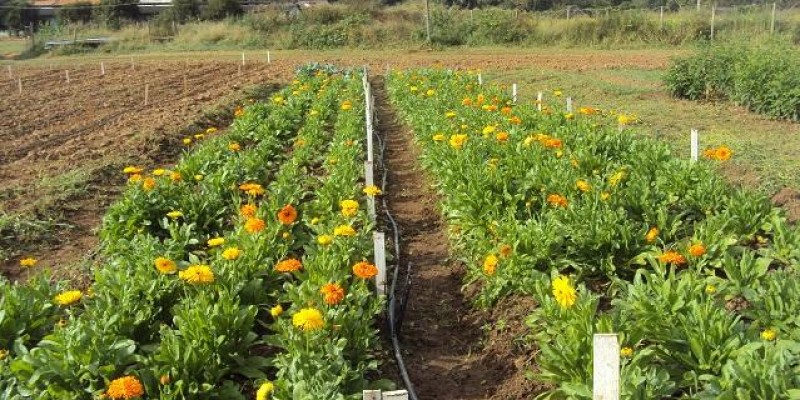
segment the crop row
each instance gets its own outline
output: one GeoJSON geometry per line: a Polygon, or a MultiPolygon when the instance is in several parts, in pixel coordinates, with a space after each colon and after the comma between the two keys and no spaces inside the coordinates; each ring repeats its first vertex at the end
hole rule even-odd
{"type": "Polygon", "coordinates": [[[734,155],[725,145],[705,150],[706,159],[696,162],[675,158],[665,144],[640,136],[623,125],[629,119],[586,106],[569,113],[558,104],[513,104],[499,86],[479,85],[471,73],[437,70],[417,70],[389,75],[390,98],[413,131],[425,166],[442,196],[441,206],[455,250],[468,266],[467,281],[482,287],[476,303],[487,308],[506,295],[533,296],[538,305],[526,319],[531,332],[518,343],[528,352],[538,349],[531,371],[534,380],[547,384],[541,398],[592,398],[592,336],[596,333],[618,333],[622,348],[622,397],[636,399],[679,397],[718,399],[751,398],[785,399],[800,396],[800,323],[796,312],[800,307],[800,283],[797,268],[800,258],[800,229],[788,225],[781,210],[774,208],[766,197],[729,186],[716,171],[716,165],[734,155]]]}
{"type": "Polygon", "coordinates": [[[377,367],[373,354],[378,340],[372,321],[381,308],[381,299],[373,294],[370,286],[375,267],[365,261],[371,254],[371,223],[363,206],[374,191],[363,188],[363,93],[359,76],[319,67],[301,69],[293,83],[268,99],[237,110],[237,117],[226,133],[211,129],[184,140],[187,150],[174,168],[147,170],[133,165],[125,169],[130,187],[105,215],[101,232],[104,266],[95,271],[94,282],[87,291],[69,290],[62,285],[48,285],[45,277],[26,284],[2,283],[3,297],[0,303],[0,391],[8,399],[34,398],[41,399],[86,398],[237,399],[255,393],[258,398],[333,399],[358,393],[368,384],[363,375],[377,367]]]}

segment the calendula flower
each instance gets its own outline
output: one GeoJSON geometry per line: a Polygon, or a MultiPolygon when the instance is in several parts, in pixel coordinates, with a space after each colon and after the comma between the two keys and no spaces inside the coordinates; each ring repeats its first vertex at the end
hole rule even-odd
{"type": "Polygon", "coordinates": [[[543,143],[544,147],[549,148],[557,149],[562,147],[562,145],[563,145],[561,140],[556,138],[547,138],[543,143]]]}
{"type": "Polygon", "coordinates": [[[761,332],[760,336],[762,340],[769,341],[774,341],[777,337],[777,332],[775,329],[769,328],[761,332]]]}
{"type": "Polygon", "coordinates": [[[500,246],[499,251],[500,256],[506,258],[511,255],[511,254],[513,250],[512,246],[511,246],[507,244],[504,244],[500,246]]]}
{"type": "Polygon", "coordinates": [[[131,183],[136,183],[140,182],[143,178],[141,174],[133,174],[129,176],[128,182],[131,183]]]}
{"type": "Polygon", "coordinates": [[[497,141],[502,142],[500,143],[508,141],[509,137],[509,136],[508,132],[502,131],[497,133],[496,133],[495,137],[497,141]]]}
{"type": "Polygon", "coordinates": [[[609,184],[613,187],[613,186],[617,186],[624,178],[626,174],[625,170],[620,170],[616,172],[608,179],[609,184]]]}
{"type": "Polygon", "coordinates": [[[495,133],[496,129],[497,128],[493,125],[487,125],[482,129],[482,133],[485,137],[495,133]]]}
{"type": "Polygon", "coordinates": [[[376,266],[365,261],[361,261],[352,266],[353,274],[360,278],[365,279],[369,279],[377,275],[378,271],[376,266]]]}
{"type": "Polygon", "coordinates": [[[298,260],[293,258],[288,258],[290,259],[283,260],[276,264],[275,270],[279,272],[286,273],[299,271],[302,267],[302,263],[298,260]]]}
{"type": "Polygon", "coordinates": [[[451,119],[451,118],[455,118],[457,114],[453,111],[449,111],[445,113],[445,117],[451,119]]]}
{"type": "Polygon", "coordinates": [[[665,252],[657,258],[659,261],[665,264],[669,264],[682,265],[686,263],[686,258],[678,252],[671,250],[665,252]]]}
{"type": "Polygon", "coordinates": [[[321,235],[317,237],[317,241],[320,245],[325,246],[329,245],[332,243],[333,239],[330,235],[321,235]]]}
{"type": "Polygon", "coordinates": [[[465,106],[471,106],[473,103],[472,99],[468,97],[467,97],[462,100],[462,105],[465,106]]]}
{"type": "Polygon", "coordinates": [[[239,151],[241,150],[241,146],[239,143],[233,142],[231,143],[229,143],[228,148],[230,151],[235,151],[233,152],[239,151]]]}
{"type": "Polygon", "coordinates": [[[192,139],[190,138],[184,138],[182,142],[184,143],[182,144],[189,146],[187,145],[191,145],[192,141],[192,139]]]}
{"type": "Polygon", "coordinates": [[[709,284],[705,287],[705,293],[709,295],[712,295],[716,293],[717,289],[715,285],[709,284]]]}
{"type": "Polygon", "coordinates": [[[56,295],[54,299],[57,304],[64,306],[68,306],[76,303],[81,300],[82,296],[82,292],[79,290],[69,290],[71,291],[66,291],[56,295]]]}
{"type": "Polygon", "coordinates": [[[600,197],[602,201],[605,201],[609,199],[611,195],[609,192],[605,192],[605,191],[601,193],[600,197]]]}
{"type": "Polygon", "coordinates": [[[725,161],[729,160],[733,154],[732,150],[726,146],[719,146],[715,151],[715,158],[716,160],[725,161]]]}
{"type": "Polygon", "coordinates": [[[696,244],[692,244],[689,248],[689,254],[694,257],[700,257],[706,253],[706,247],[701,243],[694,243],[696,244]]]}
{"type": "Polygon", "coordinates": [[[451,135],[449,142],[449,143],[453,148],[457,149],[461,149],[467,141],[468,137],[467,135],[463,134],[454,134],[456,135],[451,135]]]}
{"type": "Polygon", "coordinates": [[[200,133],[194,135],[194,138],[199,141],[200,140],[204,139],[205,135],[206,134],[200,133]]]}
{"type": "Polygon", "coordinates": [[[321,287],[320,292],[324,298],[324,302],[329,305],[335,305],[339,303],[344,299],[345,295],[345,290],[337,283],[327,283],[321,287]]]}
{"type": "Polygon", "coordinates": [[[433,89],[429,89],[426,91],[426,95],[429,97],[434,96],[436,92],[433,89]]]}
{"type": "Polygon", "coordinates": [[[106,392],[106,395],[113,399],[135,399],[144,396],[144,388],[139,379],[134,376],[128,375],[111,381],[106,392]]]}
{"type": "Polygon", "coordinates": [[[256,216],[257,208],[254,204],[245,204],[240,207],[240,213],[243,217],[248,218],[253,218],[256,216]]]}
{"type": "Polygon", "coordinates": [[[645,237],[646,242],[651,243],[655,241],[658,237],[659,233],[659,229],[656,227],[651,227],[646,234],[645,237]]]}
{"type": "Polygon", "coordinates": [[[291,204],[287,204],[278,212],[277,217],[280,223],[284,225],[290,225],[296,221],[298,215],[296,210],[291,204]]]}
{"type": "Polygon", "coordinates": [[[174,220],[178,218],[183,217],[184,214],[180,211],[174,210],[175,211],[171,211],[166,214],[168,217],[174,220]]]}
{"type": "Polygon", "coordinates": [[[263,195],[265,192],[264,188],[259,184],[251,183],[240,184],[239,189],[251,196],[256,196],[263,195]]]}
{"type": "Polygon", "coordinates": [[[7,358],[10,353],[9,350],[0,348],[0,361],[1,361],[7,358]]]}
{"type": "Polygon", "coordinates": [[[152,172],[152,175],[158,177],[165,175],[168,171],[164,169],[160,168],[156,169],[155,168],[152,172]]]}
{"type": "Polygon", "coordinates": [[[163,386],[169,385],[171,383],[171,379],[169,375],[167,374],[163,374],[165,375],[161,375],[159,379],[160,384],[163,386]]]}
{"type": "Polygon", "coordinates": [[[571,284],[569,278],[565,276],[559,276],[552,281],[552,291],[556,300],[562,308],[569,308],[575,304],[577,297],[577,293],[575,289],[571,284]]]}
{"type": "Polygon", "coordinates": [[[235,260],[239,258],[241,254],[241,250],[239,248],[235,247],[230,247],[225,249],[222,253],[222,257],[225,259],[230,261],[235,260]]]}
{"type": "Polygon", "coordinates": [[[283,305],[278,304],[270,308],[270,315],[274,318],[276,318],[283,314],[284,310],[282,306],[283,305]]]}
{"type": "Polygon", "coordinates": [[[561,90],[557,89],[553,91],[553,95],[557,97],[563,96],[561,95],[563,94],[561,90]]]}
{"type": "Polygon", "coordinates": [[[30,257],[26,257],[28,258],[21,259],[20,262],[20,266],[28,268],[33,267],[37,264],[38,260],[34,258],[30,257]]]}
{"type": "Polygon", "coordinates": [[[171,274],[177,271],[177,266],[175,262],[170,259],[163,257],[157,257],[154,262],[156,268],[160,273],[165,274],[171,274]]]}
{"type": "Polygon", "coordinates": [[[174,183],[180,182],[183,179],[181,173],[176,171],[174,171],[170,173],[170,180],[174,183]]]}
{"type": "Polygon", "coordinates": [[[494,275],[497,266],[499,262],[498,257],[493,254],[489,254],[485,259],[483,263],[483,270],[486,275],[490,276],[494,275]]]}
{"type": "Polygon", "coordinates": [[[434,136],[433,134],[432,140],[437,142],[441,142],[445,140],[447,140],[446,139],[445,135],[441,134],[435,134],[434,136]]]}
{"type": "Polygon", "coordinates": [[[223,245],[225,243],[225,239],[221,237],[217,237],[215,238],[209,239],[206,244],[210,247],[215,247],[223,245]]]}
{"type": "Polygon", "coordinates": [[[620,351],[620,355],[625,358],[629,358],[633,356],[633,349],[630,347],[629,347],[625,346],[627,347],[622,347],[620,351]]]}
{"type": "Polygon", "coordinates": [[[357,201],[347,199],[349,200],[344,200],[340,202],[341,214],[346,217],[352,217],[358,214],[359,205],[357,201]]]}
{"type": "Polygon", "coordinates": [[[352,237],[356,235],[357,233],[353,227],[349,225],[341,225],[334,228],[334,235],[337,236],[341,236],[352,237]]]}
{"type": "Polygon", "coordinates": [[[619,114],[617,120],[620,126],[621,125],[627,125],[635,123],[637,121],[637,117],[633,115],[631,115],[619,114]]]}
{"type": "Polygon", "coordinates": [[[306,332],[318,330],[324,327],[324,323],[322,314],[319,310],[312,308],[304,308],[293,315],[292,320],[294,326],[301,329],[306,332]]]}
{"type": "Polygon", "coordinates": [[[380,188],[374,185],[368,185],[363,189],[363,193],[368,196],[373,197],[383,194],[380,188]]]}
{"type": "Polygon", "coordinates": [[[599,110],[595,108],[589,107],[580,107],[579,109],[579,113],[585,115],[593,115],[599,112],[599,110]]]}
{"type": "Polygon", "coordinates": [[[154,178],[150,177],[144,179],[142,183],[142,187],[144,191],[149,191],[153,190],[156,186],[156,182],[154,178]]]}
{"type": "Polygon", "coordinates": [[[123,169],[123,173],[126,174],[141,174],[143,171],[143,169],[139,167],[133,166],[128,166],[123,169]]]}
{"type": "Polygon", "coordinates": [[[352,109],[352,102],[348,100],[345,100],[341,105],[341,110],[346,111],[352,109]]]}
{"type": "Polygon", "coordinates": [[[565,113],[564,116],[566,120],[574,120],[574,116],[575,117],[573,113],[565,113]]]}
{"type": "Polygon", "coordinates": [[[191,265],[185,270],[179,272],[179,278],[191,284],[206,284],[215,282],[215,277],[209,265],[191,265]]]}
{"type": "Polygon", "coordinates": [[[208,127],[205,132],[210,135],[215,133],[219,130],[215,127],[208,127]]]}
{"type": "Polygon", "coordinates": [[[237,118],[242,117],[245,113],[244,109],[240,106],[237,106],[234,112],[234,117],[237,118]]]}
{"type": "Polygon", "coordinates": [[[586,193],[587,192],[591,191],[591,185],[585,180],[579,180],[577,181],[576,182],[576,188],[582,192],[586,193]]]}
{"type": "Polygon", "coordinates": [[[267,400],[272,392],[273,392],[275,388],[273,382],[267,381],[260,385],[258,390],[256,394],[256,400],[267,400]]]}
{"type": "Polygon", "coordinates": [[[564,196],[557,194],[551,194],[547,196],[547,202],[551,204],[553,206],[560,207],[564,207],[564,208],[568,206],[568,201],[564,196]]]}
{"type": "Polygon", "coordinates": [[[249,233],[253,234],[261,232],[265,229],[266,225],[264,220],[259,218],[248,218],[245,223],[245,230],[249,233]]]}
{"type": "Polygon", "coordinates": [[[195,181],[202,181],[204,179],[204,175],[200,174],[195,174],[194,177],[195,181]]]}

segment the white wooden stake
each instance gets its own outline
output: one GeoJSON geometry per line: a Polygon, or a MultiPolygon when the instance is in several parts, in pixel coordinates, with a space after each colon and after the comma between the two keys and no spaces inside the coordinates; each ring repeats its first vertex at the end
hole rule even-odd
{"type": "Polygon", "coordinates": [[[660,30],[663,30],[664,26],[664,8],[662,5],[660,8],[660,30]]]}
{"type": "MultiPolygon", "coordinates": [[[[365,161],[364,165],[365,167],[365,183],[368,187],[374,185],[374,163],[370,161],[365,161]]],[[[367,204],[368,214],[371,220],[375,223],[376,217],[376,206],[375,197],[371,196],[367,196],[367,204]]]]}
{"type": "Polygon", "coordinates": [[[144,98],[144,105],[146,106],[148,105],[149,97],[149,85],[147,84],[145,85],[144,98]]]}
{"type": "Polygon", "coordinates": [[[593,339],[593,400],[619,400],[620,392],[620,348],[616,334],[594,334],[593,339]]]}
{"type": "Polygon", "coordinates": [[[267,62],[268,64],[271,63],[271,56],[270,51],[267,51],[267,62]]]}
{"type": "Polygon", "coordinates": [[[566,102],[566,109],[568,113],[572,113],[573,111],[572,97],[567,97],[566,102]]]}
{"type": "Polygon", "coordinates": [[[242,64],[239,64],[238,67],[238,75],[241,75],[242,73],[242,64]]]}
{"type": "Polygon", "coordinates": [[[364,69],[363,80],[365,103],[365,115],[367,147],[367,162],[374,162],[373,135],[372,106],[371,101],[371,90],[367,75],[367,69],[365,65],[364,69]]]}
{"type": "Polygon", "coordinates": [[[690,139],[691,145],[691,161],[698,161],[699,151],[699,133],[697,129],[691,129],[691,135],[690,139]]]}
{"type": "Polygon", "coordinates": [[[7,66],[8,75],[9,79],[13,79],[12,70],[11,64],[7,66]]]}
{"type": "Polygon", "coordinates": [[[543,93],[544,92],[539,91],[537,94],[537,108],[541,113],[542,109],[543,93]]]}
{"type": "Polygon", "coordinates": [[[700,10],[701,6],[701,0],[697,0],[697,6],[696,6],[698,11],[700,10]]]}
{"type": "Polygon", "coordinates": [[[774,1],[772,8],[771,20],[770,25],[770,35],[774,34],[775,29],[776,13],[776,4],[774,1]]]}
{"type": "Polygon", "coordinates": [[[104,76],[105,74],[105,70],[103,61],[102,63],[101,61],[100,66],[101,74],[99,75],[104,76]]]}
{"type": "Polygon", "coordinates": [[[714,41],[715,27],[715,23],[716,5],[713,5],[712,8],[711,20],[710,33],[710,40],[714,41]]]}
{"type": "Polygon", "coordinates": [[[241,65],[244,66],[245,64],[245,54],[246,53],[242,52],[241,56],[242,62],[241,60],[241,65]]]}
{"type": "Polygon", "coordinates": [[[374,261],[378,271],[375,280],[378,295],[386,294],[385,293],[386,275],[387,277],[386,265],[385,234],[382,232],[373,232],[374,246],[374,261]]]}
{"type": "Polygon", "coordinates": [[[512,99],[514,104],[518,103],[517,102],[517,84],[515,83],[513,84],[512,85],[512,99]]]}
{"type": "Polygon", "coordinates": [[[382,395],[382,399],[385,400],[407,400],[409,399],[408,392],[405,390],[394,390],[396,391],[391,391],[383,392],[382,395]]]}
{"type": "Polygon", "coordinates": [[[382,397],[381,390],[363,390],[362,394],[363,398],[363,400],[382,400],[382,397]]]}
{"type": "Polygon", "coordinates": [[[22,82],[21,77],[17,79],[18,87],[18,92],[21,96],[22,92],[22,82]]]}
{"type": "Polygon", "coordinates": [[[70,83],[69,70],[65,70],[65,75],[66,83],[70,83]]]}
{"type": "Polygon", "coordinates": [[[483,84],[483,82],[481,73],[478,73],[478,77],[477,75],[478,80],[478,84],[481,85],[483,84]]]}

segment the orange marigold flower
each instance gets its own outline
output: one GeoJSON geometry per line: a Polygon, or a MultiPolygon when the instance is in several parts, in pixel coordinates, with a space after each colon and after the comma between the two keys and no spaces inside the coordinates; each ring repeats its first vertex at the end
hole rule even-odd
{"type": "Polygon", "coordinates": [[[174,171],[170,173],[170,178],[172,182],[176,183],[181,181],[182,180],[182,176],[180,172],[174,171]]]}
{"type": "Polygon", "coordinates": [[[247,183],[239,186],[240,190],[244,191],[246,193],[251,196],[257,196],[262,195],[266,192],[260,184],[252,183],[247,183]]]}
{"type": "Polygon", "coordinates": [[[242,205],[240,209],[240,213],[243,217],[248,218],[253,218],[256,216],[257,208],[254,204],[244,204],[246,205],[242,205]]]}
{"type": "Polygon", "coordinates": [[[233,152],[239,151],[241,150],[241,146],[239,143],[233,142],[231,143],[229,143],[228,148],[230,151],[235,151],[233,152]]]}
{"type": "Polygon", "coordinates": [[[284,225],[289,225],[295,222],[297,218],[297,212],[295,208],[291,204],[287,204],[278,212],[277,216],[279,221],[284,225]]]}
{"type": "Polygon", "coordinates": [[[155,188],[156,184],[155,178],[149,177],[143,180],[142,186],[143,190],[148,191],[150,191],[155,188]]]}
{"type": "Polygon", "coordinates": [[[733,154],[732,150],[726,146],[719,146],[715,151],[715,159],[722,161],[726,161],[730,159],[733,154]]]}
{"type": "Polygon", "coordinates": [[[519,125],[523,122],[522,121],[518,116],[511,116],[513,117],[509,118],[509,123],[510,123],[514,125],[519,125]]]}
{"type": "Polygon", "coordinates": [[[266,226],[265,221],[259,218],[249,218],[245,223],[245,230],[249,233],[253,234],[258,233],[264,230],[266,226]]]}
{"type": "Polygon", "coordinates": [[[645,240],[649,243],[654,242],[658,236],[659,234],[659,229],[656,227],[651,227],[648,231],[645,236],[645,240]]]}
{"type": "Polygon", "coordinates": [[[111,381],[105,394],[113,399],[125,399],[125,400],[138,398],[144,395],[144,387],[137,377],[128,375],[111,381]]]}
{"type": "Polygon", "coordinates": [[[298,260],[293,258],[291,258],[281,261],[275,266],[275,270],[279,272],[284,272],[286,273],[299,271],[302,267],[302,263],[298,260]]]}
{"type": "Polygon", "coordinates": [[[507,244],[504,244],[500,246],[499,252],[502,257],[506,257],[510,256],[513,250],[511,246],[507,244]]]}
{"type": "Polygon", "coordinates": [[[157,257],[154,262],[156,268],[160,273],[165,274],[171,274],[177,271],[177,266],[175,262],[167,258],[161,257],[157,257]]]}
{"type": "Polygon", "coordinates": [[[376,266],[365,261],[362,261],[355,264],[352,268],[354,274],[358,277],[364,279],[368,279],[373,277],[377,275],[378,271],[376,266]]]}
{"type": "Polygon", "coordinates": [[[501,113],[504,115],[511,115],[512,111],[512,108],[508,106],[505,106],[501,108],[501,113]]]}
{"type": "Polygon", "coordinates": [[[684,256],[677,252],[672,250],[669,250],[658,257],[659,261],[666,264],[672,264],[681,265],[686,263],[686,260],[684,256]]]}
{"type": "Polygon", "coordinates": [[[472,99],[467,97],[462,100],[462,105],[467,106],[471,106],[473,103],[472,99]]]}
{"type": "Polygon", "coordinates": [[[324,300],[326,304],[330,305],[334,305],[340,303],[344,299],[345,295],[345,290],[337,283],[327,283],[320,288],[320,293],[324,296],[324,300]]]}
{"type": "Polygon", "coordinates": [[[552,206],[567,207],[568,205],[568,201],[564,196],[557,194],[551,194],[547,196],[547,202],[551,204],[552,206]]]}
{"type": "Polygon", "coordinates": [[[508,132],[503,131],[496,133],[496,140],[501,142],[505,142],[509,139],[509,135],[508,132]]]}
{"type": "Polygon", "coordinates": [[[543,141],[543,145],[547,148],[561,148],[562,146],[562,141],[559,139],[553,138],[549,138],[543,141]]]}
{"type": "Polygon", "coordinates": [[[694,257],[700,257],[706,253],[706,247],[701,243],[695,243],[689,247],[689,253],[694,257]]]}

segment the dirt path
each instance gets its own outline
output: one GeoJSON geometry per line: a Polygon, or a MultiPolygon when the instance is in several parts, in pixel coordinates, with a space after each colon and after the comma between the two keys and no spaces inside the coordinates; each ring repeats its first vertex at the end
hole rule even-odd
{"type": "Polygon", "coordinates": [[[387,192],[389,207],[399,225],[401,238],[401,261],[404,265],[411,262],[413,270],[413,284],[403,326],[401,342],[410,378],[420,399],[463,399],[518,398],[509,394],[505,385],[522,386],[517,378],[522,376],[515,368],[513,354],[498,355],[491,336],[486,338],[482,326],[485,322],[491,324],[491,319],[472,311],[471,304],[462,291],[463,266],[449,258],[449,242],[445,230],[446,226],[437,209],[437,196],[430,186],[418,162],[418,153],[412,142],[411,132],[397,121],[397,117],[389,103],[383,80],[379,78],[373,81],[379,122],[377,127],[386,140],[386,164],[389,171],[387,192]]]}

